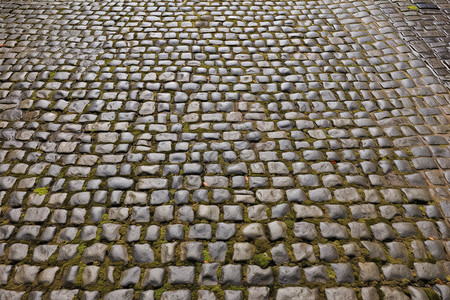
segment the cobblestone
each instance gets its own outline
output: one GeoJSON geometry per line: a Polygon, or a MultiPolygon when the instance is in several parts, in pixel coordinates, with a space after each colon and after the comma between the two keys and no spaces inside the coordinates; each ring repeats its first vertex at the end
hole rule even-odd
{"type": "MultiPolygon", "coordinates": [[[[399,37],[409,44],[414,52],[418,54],[424,61],[443,82],[448,85],[450,79],[448,55],[448,49],[449,35],[446,29],[450,22],[448,15],[448,3],[445,1],[431,1],[427,2],[419,1],[385,1],[379,4],[379,6],[383,13],[387,15],[390,23],[395,26],[399,33],[399,37]],[[421,4],[435,5],[437,9],[429,9],[421,4]]],[[[433,85],[438,82],[435,78],[431,79],[432,78],[423,80],[434,90],[433,85]]],[[[415,59],[412,66],[417,67],[422,67],[424,63],[415,59]]],[[[411,88],[415,85],[411,83],[411,88]]]]}
{"type": "Polygon", "coordinates": [[[449,186],[450,181],[449,114],[447,19],[448,2],[436,1],[441,11],[415,10],[416,1],[351,1],[347,0],[206,2],[202,1],[21,1],[11,0],[0,3],[0,204],[0,299],[315,299],[449,299],[449,186]]]}

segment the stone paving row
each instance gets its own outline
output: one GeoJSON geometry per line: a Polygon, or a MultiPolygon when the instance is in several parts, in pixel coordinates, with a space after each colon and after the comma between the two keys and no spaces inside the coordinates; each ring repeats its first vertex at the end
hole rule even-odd
{"type": "Polygon", "coordinates": [[[134,1],[11,1],[0,2],[0,195],[1,203],[0,248],[0,299],[362,299],[450,299],[449,276],[450,158],[448,123],[450,92],[399,36],[374,1],[134,1]]]}
{"type": "Polygon", "coordinates": [[[399,1],[377,1],[382,11],[388,16],[391,23],[398,31],[400,35],[411,47],[432,69],[448,87],[450,83],[450,4],[447,0],[425,1],[421,0],[407,1],[401,0],[399,1]],[[433,4],[436,5],[436,9],[428,9],[430,8],[419,9],[421,3],[433,4]]]}

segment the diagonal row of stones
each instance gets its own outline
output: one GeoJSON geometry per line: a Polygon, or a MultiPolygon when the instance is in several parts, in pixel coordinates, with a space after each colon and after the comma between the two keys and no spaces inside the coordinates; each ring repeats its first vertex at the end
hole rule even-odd
{"type": "Polygon", "coordinates": [[[1,3],[0,52],[0,198],[2,203],[0,233],[0,296],[9,299],[47,296],[51,299],[94,298],[147,299],[275,299],[357,299],[355,289],[363,299],[377,299],[378,295],[397,297],[437,295],[445,299],[450,293],[444,282],[449,274],[448,250],[450,203],[447,186],[450,181],[448,137],[448,92],[396,34],[373,3],[344,1],[208,2],[92,2],[16,3],[12,1],[1,3]]]}
{"type": "Polygon", "coordinates": [[[422,9],[418,10],[414,3],[421,3],[421,1],[392,1],[390,4],[388,1],[378,2],[381,10],[387,15],[390,22],[399,32],[399,36],[406,41],[417,54],[426,62],[442,81],[448,85],[450,78],[449,50],[448,47],[450,41],[450,37],[448,33],[448,28],[450,24],[450,20],[448,13],[450,6],[447,1],[434,1],[438,9],[422,9]]]}

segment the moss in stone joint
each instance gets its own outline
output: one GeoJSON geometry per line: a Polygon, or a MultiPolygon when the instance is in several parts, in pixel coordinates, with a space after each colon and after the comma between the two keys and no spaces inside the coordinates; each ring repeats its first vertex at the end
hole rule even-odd
{"type": "Polygon", "coordinates": [[[439,295],[433,290],[428,288],[424,288],[426,289],[423,289],[427,296],[429,300],[437,300],[441,299],[439,295]]]}
{"type": "Polygon", "coordinates": [[[435,258],[432,256],[430,255],[432,254],[428,254],[428,258],[425,260],[428,262],[434,264],[437,262],[435,258]]]}
{"type": "Polygon", "coordinates": [[[258,253],[263,253],[267,251],[271,248],[271,246],[270,242],[266,239],[257,239],[254,244],[255,244],[256,249],[258,253]]]}
{"type": "Polygon", "coordinates": [[[334,281],[336,277],[335,273],[331,267],[328,267],[327,270],[328,275],[331,280],[334,281]]]}
{"type": "Polygon", "coordinates": [[[253,259],[253,264],[257,265],[264,269],[268,267],[270,264],[271,263],[271,259],[268,255],[264,253],[260,253],[260,254],[255,255],[253,259]]]}
{"type": "Polygon", "coordinates": [[[216,285],[214,286],[208,286],[202,287],[206,290],[208,290],[214,293],[215,293],[219,300],[220,299],[224,299],[225,295],[223,290],[222,290],[220,286],[216,285]]]}
{"type": "Polygon", "coordinates": [[[33,190],[33,192],[38,194],[40,196],[47,194],[48,194],[49,190],[49,188],[47,187],[40,187],[42,188],[37,188],[33,190]]]}
{"type": "Polygon", "coordinates": [[[84,286],[83,284],[82,275],[84,271],[85,267],[84,263],[82,266],[81,264],[77,275],[75,281],[74,285],[78,287],[82,287],[84,286]]]}
{"type": "Polygon", "coordinates": [[[211,260],[211,258],[207,249],[205,249],[203,250],[204,260],[206,262],[210,262],[211,260]]]}
{"type": "Polygon", "coordinates": [[[84,250],[87,246],[85,243],[80,243],[77,249],[77,251],[81,257],[82,253],[83,255],[84,250]]]}
{"type": "Polygon", "coordinates": [[[291,219],[288,219],[284,220],[284,221],[288,229],[293,229],[294,227],[295,221],[291,219]]]}
{"type": "Polygon", "coordinates": [[[380,223],[382,223],[391,224],[391,223],[388,219],[380,217],[381,218],[367,219],[365,221],[366,225],[369,226],[374,225],[380,223]]]}
{"type": "Polygon", "coordinates": [[[114,268],[113,273],[113,278],[115,283],[118,284],[116,283],[120,282],[121,276],[121,270],[117,268],[114,268]]]}

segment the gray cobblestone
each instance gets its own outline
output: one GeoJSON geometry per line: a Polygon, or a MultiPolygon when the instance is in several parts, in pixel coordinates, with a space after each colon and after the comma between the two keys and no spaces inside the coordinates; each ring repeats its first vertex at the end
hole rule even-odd
{"type": "Polygon", "coordinates": [[[377,299],[381,297],[448,298],[448,239],[450,230],[444,219],[450,215],[446,185],[450,182],[447,108],[450,97],[444,81],[448,63],[445,28],[447,3],[436,1],[441,10],[412,9],[418,3],[378,1],[246,2],[78,2],[19,2],[12,0],[0,3],[0,217],[0,298],[59,299],[192,299],[377,299]],[[423,45],[431,45],[439,60],[423,45]]]}

